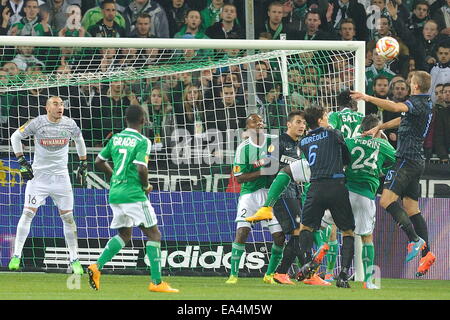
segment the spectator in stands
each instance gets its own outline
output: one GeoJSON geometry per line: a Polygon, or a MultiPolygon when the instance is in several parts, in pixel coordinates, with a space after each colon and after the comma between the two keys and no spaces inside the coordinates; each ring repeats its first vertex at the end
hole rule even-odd
{"type": "Polygon", "coordinates": [[[67,19],[65,24],[58,32],[58,36],[62,37],[66,36],[77,37],[84,37],[86,34],[86,30],[82,27],[81,22],[82,16],[80,7],[76,5],[69,5],[66,10],[65,14],[67,19]]]}
{"type": "MultiPolygon", "coordinates": [[[[405,80],[398,80],[394,81],[394,78],[391,84],[391,88],[389,94],[391,96],[390,100],[396,102],[404,102],[408,99],[410,90],[408,85],[405,80]]],[[[397,138],[397,134],[398,128],[393,129],[389,129],[385,131],[389,141],[394,148],[396,148],[397,138]]],[[[383,111],[382,116],[383,122],[387,122],[398,117],[401,117],[401,113],[397,113],[388,111],[383,111]]]]}
{"type": "Polygon", "coordinates": [[[65,0],[48,0],[40,6],[40,10],[41,14],[45,13],[49,16],[48,20],[49,24],[52,29],[53,33],[57,34],[60,30],[66,26],[67,19],[66,12],[70,4],[65,0]]]}
{"type": "Polygon", "coordinates": [[[283,5],[280,1],[275,1],[269,4],[267,15],[267,19],[264,25],[259,27],[255,32],[256,35],[260,35],[263,31],[271,34],[271,39],[276,40],[280,39],[280,35],[286,35],[288,40],[295,35],[288,35],[288,30],[287,25],[283,24],[283,5]]]}
{"type": "Polygon", "coordinates": [[[224,6],[224,0],[211,0],[208,6],[203,9],[200,13],[202,18],[202,29],[205,30],[217,22],[219,22],[221,18],[221,14],[224,6]]]}
{"type": "Polygon", "coordinates": [[[21,71],[18,67],[16,63],[12,61],[8,61],[10,62],[5,62],[2,68],[3,71],[7,72],[9,81],[12,82],[14,82],[19,81],[22,75],[21,71]]]}
{"type": "Polygon", "coordinates": [[[413,32],[414,36],[418,38],[422,34],[425,23],[430,19],[429,14],[430,5],[424,0],[420,0],[415,3],[413,11],[407,21],[406,26],[413,32]]]}
{"type": "Polygon", "coordinates": [[[191,35],[196,39],[209,39],[209,37],[203,32],[201,28],[202,22],[200,12],[196,10],[189,10],[185,18],[185,24],[181,29],[180,31],[175,34],[174,38],[182,38],[186,36],[187,35],[191,35]]]}
{"type": "Polygon", "coordinates": [[[447,163],[449,162],[450,142],[450,83],[443,84],[443,103],[436,103],[435,124],[433,142],[437,155],[442,162],[447,163]]]}
{"type": "MultiPolygon", "coordinates": [[[[89,30],[91,27],[95,26],[98,22],[104,18],[104,14],[102,9],[103,3],[103,2],[98,6],[90,9],[85,12],[81,21],[82,26],[85,30],[89,30]]],[[[120,12],[117,12],[117,6],[116,8],[116,13],[114,17],[114,22],[118,25],[125,30],[126,30],[126,23],[125,19],[120,12]]],[[[110,2],[112,2],[109,0],[104,0],[110,2]]]]}
{"type": "Polygon", "coordinates": [[[432,17],[437,23],[441,34],[448,36],[450,35],[450,0],[446,0],[445,5],[443,2],[443,5],[436,11],[432,17]]]}
{"type": "Polygon", "coordinates": [[[164,9],[157,1],[153,0],[134,0],[125,8],[124,16],[126,19],[129,32],[132,32],[138,16],[141,13],[147,13],[151,18],[151,33],[157,38],[169,38],[169,26],[167,17],[164,9]]]}
{"type": "Polygon", "coordinates": [[[244,105],[245,103],[245,90],[243,81],[242,76],[242,75],[239,71],[237,72],[231,72],[227,74],[226,75],[224,83],[226,84],[230,84],[234,87],[234,91],[235,97],[237,104],[241,104],[244,105]]]}
{"type": "Polygon", "coordinates": [[[205,115],[205,111],[202,94],[198,86],[191,84],[184,88],[182,95],[182,99],[175,101],[174,106],[174,110],[175,120],[176,126],[180,129],[186,129],[190,135],[201,135],[204,131],[205,115]]]}
{"type": "Polygon", "coordinates": [[[436,101],[433,105],[432,112],[432,118],[426,138],[425,138],[423,147],[424,149],[424,155],[427,162],[432,158],[434,152],[436,154],[435,141],[435,129],[437,121],[436,120],[438,109],[445,108],[445,103],[443,97],[443,84],[438,84],[435,88],[436,101]]]}
{"type": "Polygon", "coordinates": [[[164,92],[166,92],[169,97],[171,105],[174,106],[176,101],[180,101],[182,97],[182,84],[180,80],[180,75],[178,72],[177,74],[173,74],[169,75],[163,77],[163,81],[162,88],[164,92]]]}
{"type": "Polygon", "coordinates": [[[136,21],[135,26],[132,31],[128,33],[128,37],[131,38],[151,38],[156,37],[151,32],[151,18],[149,14],[145,13],[140,13],[137,18],[136,21]]]}
{"type": "MultiPolygon", "coordinates": [[[[370,95],[383,99],[387,99],[389,91],[389,78],[386,76],[381,74],[376,76],[373,80],[372,92],[374,92],[370,95]]],[[[366,102],[365,109],[365,114],[376,114],[380,116],[378,107],[374,104],[369,102],[366,102]]]]}
{"type": "Polygon", "coordinates": [[[276,129],[280,129],[282,130],[286,128],[286,122],[288,113],[286,104],[282,98],[280,100],[280,88],[276,85],[271,86],[273,87],[267,88],[267,92],[265,97],[265,101],[264,108],[260,109],[259,114],[263,116],[268,130],[276,129]]]}
{"type": "Polygon", "coordinates": [[[191,8],[185,0],[168,0],[164,7],[168,21],[169,29],[169,38],[173,38],[176,33],[182,28],[185,22],[185,17],[187,13],[191,8]]]}
{"type": "Polygon", "coordinates": [[[432,96],[433,103],[436,99],[434,92],[436,84],[441,83],[446,83],[450,81],[450,38],[446,41],[438,45],[436,56],[437,54],[437,64],[432,68],[430,72],[432,79],[431,87],[430,89],[430,93],[432,96]]]}
{"type": "Polygon", "coordinates": [[[438,44],[442,42],[446,36],[439,33],[438,24],[433,20],[428,20],[424,26],[422,34],[419,38],[420,44],[424,47],[426,56],[425,60],[428,65],[428,70],[431,70],[431,67],[437,62],[436,55],[437,48],[438,44]]]}
{"type": "Polygon", "coordinates": [[[18,23],[21,19],[25,17],[24,6],[24,0],[13,0],[9,1],[2,1],[0,4],[1,22],[0,35],[6,35],[9,29],[13,24],[18,23]]]}
{"type": "Polygon", "coordinates": [[[348,19],[352,19],[355,27],[356,35],[356,39],[363,41],[367,40],[368,32],[366,23],[367,19],[366,12],[364,6],[356,0],[333,0],[329,2],[333,4],[333,11],[331,16],[331,20],[333,24],[333,28],[336,33],[341,30],[341,24],[348,19]]]}
{"type": "Polygon", "coordinates": [[[244,105],[239,105],[236,99],[236,93],[233,86],[230,84],[223,84],[221,92],[221,100],[212,108],[210,107],[206,114],[207,126],[209,129],[214,128],[220,131],[232,130],[237,129],[241,129],[245,128],[245,120],[247,116],[246,109],[244,105]]]}
{"type": "Polygon", "coordinates": [[[26,0],[24,4],[24,8],[25,16],[18,22],[12,25],[9,30],[8,35],[19,36],[51,36],[52,34],[51,29],[48,23],[49,14],[43,14],[42,20],[39,15],[40,10],[37,0],[26,0]]]}
{"type": "Polygon", "coordinates": [[[21,46],[17,47],[17,49],[18,54],[16,56],[12,61],[14,62],[21,71],[25,71],[30,66],[40,65],[44,70],[45,68],[44,63],[38,59],[37,59],[33,53],[34,49],[34,47],[30,46],[21,46]]]}
{"type": "Polygon", "coordinates": [[[20,91],[15,95],[11,101],[11,106],[9,109],[9,129],[11,134],[17,129],[31,119],[36,117],[40,115],[46,114],[45,107],[46,102],[48,98],[48,91],[44,89],[40,88],[32,89],[24,91],[20,91]]]}
{"type": "Polygon", "coordinates": [[[104,0],[101,5],[101,9],[103,18],[91,27],[87,29],[88,34],[92,37],[103,37],[110,38],[125,37],[126,35],[125,29],[118,24],[115,20],[117,13],[116,4],[114,0],[104,0]]]}
{"type": "Polygon", "coordinates": [[[307,106],[313,106],[318,104],[318,91],[317,82],[316,82],[310,78],[310,79],[305,80],[302,84],[301,89],[301,94],[302,96],[306,101],[307,106]]]}
{"type": "Polygon", "coordinates": [[[159,86],[156,86],[151,89],[151,93],[142,105],[147,114],[148,124],[144,128],[145,135],[150,138],[153,143],[156,150],[161,150],[163,145],[167,145],[165,138],[170,136],[174,125],[173,110],[167,95],[159,86]]]}
{"type": "Polygon", "coordinates": [[[245,39],[245,33],[237,22],[237,15],[236,6],[232,4],[224,4],[221,14],[221,20],[215,23],[206,29],[205,33],[209,38],[216,39],[226,39],[230,38],[235,39],[245,39]]]}
{"type": "Polygon", "coordinates": [[[107,72],[119,67],[118,64],[117,49],[115,48],[104,48],[100,49],[100,57],[101,57],[99,62],[98,69],[99,72],[107,72]]]}
{"type": "Polygon", "coordinates": [[[387,78],[388,83],[395,75],[394,71],[393,73],[388,66],[385,59],[376,52],[376,48],[372,50],[373,63],[370,67],[366,68],[366,86],[367,94],[372,95],[372,91],[375,86],[374,83],[374,79],[379,76],[382,75],[387,78]]]}
{"type": "Polygon", "coordinates": [[[122,81],[111,81],[106,88],[106,93],[101,95],[99,99],[94,99],[91,103],[93,122],[93,138],[95,146],[101,146],[102,144],[106,144],[109,139],[113,134],[121,131],[126,128],[125,119],[125,111],[127,107],[133,104],[138,104],[137,100],[133,94],[126,95],[122,81]]]}
{"type": "MultiPolygon", "coordinates": [[[[298,35],[297,40],[331,40],[335,38],[332,34],[327,31],[321,31],[320,27],[322,23],[319,11],[313,9],[309,11],[306,15],[305,20],[305,30],[301,31],[298,35]]],[[[324,28],[327,29],[329,28],[324,28]]]]}
{"type": "Polygon", "coordinates": [[[306,14],[309,10],[308,1],[306,0],[292,0],[290,6],[285,3],[283,7],[284,11],[283,20],[283,24],[287,26],[287,33],[292,34],[297,34],[304,29],[304,22],[306,14]]]}
{"type": "Polygon", "coordinates": [[[354,21],[350,18],[349,18],[342,20],[339,31],[340,39],[341,40],[347,41],[351,41],[356,40],[355,35],[356,37],[356,27],[354,21]]]}

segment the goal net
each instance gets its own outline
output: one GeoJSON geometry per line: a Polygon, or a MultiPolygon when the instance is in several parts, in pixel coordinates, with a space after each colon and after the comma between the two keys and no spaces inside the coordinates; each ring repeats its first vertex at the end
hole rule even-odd
{"type": "MultiPolygon", "coordinates": [[[[232,40],[154,39],[109,39],[22,37],[0,37],[3,71],[0,71],[1,127],[0,171],[0,266],[7,266],[14,244],[17,223],[22,213],[25,185],[18,172],[18,165],[9,143],[10,135],[27,121],[45,112],[45,102],[49,96],[61,96],[65,105],[65,115],[75,120],[81,129],[88,148],[89,173],[87,187],[80,186],[75,178],[78,157],[72,145],[68,165],[74,189],[74,215],[77,223],[80,261],[85,266],[96,261],[107,240],[117,233],[109,228],[112,216],[107,200],[109,185],[103,174],[94,167],[94,159],[111,136],[125,128],[124,113],[128,105],[139,104],[146,110],[147,118],[143,133],[153,142],[149,164],[149,179],[154,188],[150,200],[157,214],[162,238],[162,267],[165,274],[182,274],[223,275],[229,272],[231,247],[236,231],[235,221],[240,188],[231,174],[235,151],[242,138],[246,118],[251,112],[263,116],[268,133],[277,135],[285,130],[287,115],[291,110],[316,105],[326,106],[330,112],[337,109],[337,94],[344,89],[364,89],[364,44],[356,42],[232,40]]],[[[69,264],[61,220],[50,198],[33,219],[31,231],[23,252],[23,268],[67,271],[69,264]]],[[[267,267],[272,239],[269,233],[257,224],[249,237],[241,264],[240,275],[261,275],[267,267]]],[[[104,269],[148,273],[148,262],[145,257],[145,239],[136,227],[131,241],[104,269]]],[[[27,160],[33,161],[33,143],[31,139],[24,142],[27,160]]]]}

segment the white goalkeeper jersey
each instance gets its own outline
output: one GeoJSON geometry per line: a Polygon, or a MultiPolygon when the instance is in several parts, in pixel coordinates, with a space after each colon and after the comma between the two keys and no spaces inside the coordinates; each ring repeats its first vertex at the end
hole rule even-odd
{"type": "Polygon", "coordinates": [[[40,173],[58,175],[68,174],[68,152],[70,139],[75,139],[81,135],[81,131],[73,119],[63,116],[60,121],[56,123],[49,121],[47,115],[41,115],[20,127],[17,131],[22,139],[24,139],[30,136],[34,136],[35,147],[34,158],[32,165],[33,173],[40,173]]]}

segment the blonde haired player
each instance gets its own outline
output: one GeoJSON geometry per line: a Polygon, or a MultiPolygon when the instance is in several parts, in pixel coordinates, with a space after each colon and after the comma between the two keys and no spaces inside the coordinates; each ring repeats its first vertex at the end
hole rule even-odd
{"type": "Polygon", "coordinates": [[[77,250],[78,250],[76,225],[73,215],[73,193],[67,166],[69,145],[71,138],[75,143],[80,162],[77,175],[82,185],[85,184],[87,173],[87,160],[85,143],[80,130],[75,121],[63,115],[64,111],[63,101],[60,97],[52,96],[46,101],[46,108],[47,114],[39,116],[21,127],[12,134],[11,139],[12,147],[20,165],[20,170],[22,178],[27,181],[25,193],[25,202],[23,212],[17,227],[13,256],[9,264],[9,270],[19,270],[23,247],[30,231],[32,221],[39,208],[49,195],[58,208],[63,224],[64,235],[69,251],[70,263],[75,274],[83,275],[83,269],[78,259],[77,250]],[[24,156],[21,140],[34,135],[35,152],[32,167],[27,161],[24,156]]]}

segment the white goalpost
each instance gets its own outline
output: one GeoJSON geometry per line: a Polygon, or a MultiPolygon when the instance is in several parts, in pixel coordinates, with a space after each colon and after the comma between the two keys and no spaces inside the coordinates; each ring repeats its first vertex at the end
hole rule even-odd
{"type": "MultiPolygon", "coordinates": [[[[231,167],[236,147],[241,140],[242,122],[248,113],[257,112],[263,115],[269,129],[281,132],[285,129],[284,119],[290,110],[318,104],[326,106],[330,111],[337,110],[337,96],[344,88],[365,92],[365,43],[360,41],[337,41],[161,39],[42,37],[0,36],[0,44],[5,56],[3,63],[12,61],[18,69],[5,75],[0,85],[2,135],[0,149],[0,210],[5,218],[0,221],[0,237],[13,237],[22,206],[24,187],[17,172],[18,167],[8,141],[10,134],[32,117],[39,115],[46,97],[59,94],[65,102],[67,115],[74,119],[80,127],[87,142],[89,158],[88,188],[75,185],[75,210],[82,265],[95,261],[111,234],[108,224],[111,215],[105,198],[108,185],[104,176],[93,168],[93,161],[110,135],[123,127],[125,106],[138,103],[146,108],[148,121],[143,133],[153,141],[150,164],[150,182],[156,186],[156,191],[150,196],[157,212],[163,235],[162,264],[168,274],[222,274],[228,271],[237,197],[235,186],[232,182],[231,167]]],[[[26,245],[24,262],[27,267],[47,270],[68,268],[68,263],[60,224],[49,201],[33,222],[32,231],[26,245]]],[[[266,230],[256,227],[240,265],[249,275],[260,274],[267,264],[271,240],[266,230]]],[[[135,233],[132,244],[104,268],[140,271],[146,268],[143,239],[135,233]]],[[[360,237],[355,237],[354,280],[363,281],[360,237]]],[[[72,175],[77,156],[72,147],[69,168],[72,175]]],[[[32,142],[27,142],[25,151],[28,157],[32,156],[32,142]]],[[[357,109],[364,114],[364,105],[361,101],[357,109]]]]}

